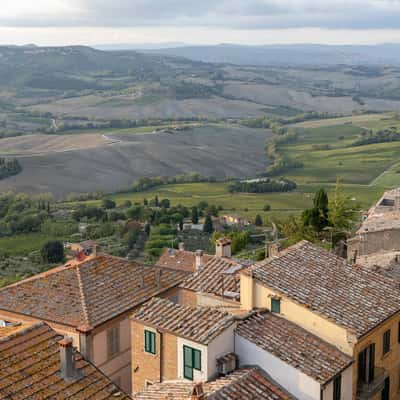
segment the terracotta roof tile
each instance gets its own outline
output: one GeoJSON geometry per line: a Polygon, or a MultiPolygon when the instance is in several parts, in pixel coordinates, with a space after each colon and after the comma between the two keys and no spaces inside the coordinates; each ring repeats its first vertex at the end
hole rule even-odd
{"type": "Polygon", "coordinates": [[[60,377],[60,358],[58,341],[63,338],[44,323],[40,323],[0,340],[0,399],[9,400],[29,399],[34,400],[49,398],[62,400],[72,398],[78,400],[101,399],[118,399],[127,400],[131,398],[124,393],[96,368],[77,354],[76,359],[76,366],[80,373],[80,377],[72,381],[66,381],[60,377]]]}
{"type": "MultiPolygon", "coordinates": [[[[294,400],[294,397],[289,394],[272,380],[265,372],[256,367],[248,367],[236,371],[231,374],[217,380],[203,384],[204,396],[204,400],[294,400]]],[[[170,381],[151,385],[147,391],[135,394],[134,400],[189,400],[194,384],[187,381],[170,381]]]]}
{"type": "MultiPolygon", "coordinates": [[[[195,261],[195,252],[188,251],[182,250],[170,249],[166,249],[161,256],[156,265],[156,266],[166,268],[174,269],[189,272],[193,272],[196,270],[195,261]]],[[[202,259],[204,263],[214,256],[203,254],[202,259]]]]}
{"type": "Polygon", "coordinates": [[[40,319],[70,325],[76,327],[83,325],[97,326],[143,303],[158,294],[178,285],[188,276],[185,272],[164,269],[161,274],[161,286],[157,285],[156,268],[144,266],[119,258],[106,255],[101,255],[84,263],[56,268],[0,290],[0,309],[30,316],[40,319]],[[144,277],[144,287],[140,286],[142,277],[144,277]]]}
{"type": "Polygon", "coordinates": [[[192,307],[175,304],[166,299],[154,298],[146,303],[133,315],[132,319],[146,325],[157,327],[159,329],[167,331],[181,337],[206,345],[212,341],[235,322],[233,316],[229,313],[220,311],[214,308],[204,307],[192,307]]]}
{"type": "Polygon", "coordinates": [[[227,274],[232,267],[238,266],[238,271],[246,266],[241,264],[241,262],[233,259],[213,256],[210,260],[205,263],[201,269],[186,279],[181,285],[182,288],[194,291],[213,294],[218,296],[222,296],[224,292],[228,291],[229,292],[240,293],[240,277],[238,273],[234,274],[227,274]]]}
{"type": "Polygon", "coordinates": [[[306,241],[303,241],[283,251],[278,257],[255,264],[251,269],[255,279],[280,294],[289,298],[302,305],[306,306],[309,310],[318,314],[349,330],[360,337],[389,317],[400,311],[400,289],[394,281],[370,270],[356,265],[350,265],[343,259],[306,241]]]}
{"type": "Polygon", "coordinates": [[[33,325],[32,323],[16,323],[9,326],[4,327],[0,327],[0,339],[6,337],[7,337],[18,332],[22,330],[24,330],[33,325]]]}
{"type": "Polygon", "coordinates": [[[237,334],[253,343],[262,349],[268,352],[324,385],[352,363],[352,358],[346,355],[333,346],[295,324],[285,319],[267,311],[253,314],[243,321],[239,323],[236,329],[237,334]]]}

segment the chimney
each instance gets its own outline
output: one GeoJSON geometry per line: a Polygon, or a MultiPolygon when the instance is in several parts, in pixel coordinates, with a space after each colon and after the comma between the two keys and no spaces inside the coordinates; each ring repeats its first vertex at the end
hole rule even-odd
{"type": "Polygon", "coordinates": [[[91,333],[92,329],[89,325],[83,325],[79,327],[78,326],[77,330],[79,334],[79,346],[80,352],[84,358],[88,361],[91,361],[92,359],[93,342],[91,333]]]}
{"type": "Polygon", "coordinates": [[[183,242],[180,242],[179,245],[179,249],[180,251],[184,251],[185,250],[185,246],[183,242]]]}
{"type": "Polygon", "coordinates": [[[195,267],[196,271],[200,270],[202,266],[203,251],[201,250],[197,250],[195,253],[195,267]]]}
{"type": "Polygon", "coordinates": [[[273,242],[274,243],[269,243],[267,248],[268,252],[268,258],[271,259],[279,256],[280,248],[280,247],[279,243],[273,242]]]}
{"type": "Polygon", "coordinates": [[[62,340],[58,342],[60,351],[61,371],[61,376],[63,380],[67,381],[71,381],[77,378],[77,371],[75,365],[75,357],[72,338],[65,336],[62,340]]]}
{"type": "Polygon", "coordinates": [[[195,384],[193,387],[191,395],[190,400],[203,400],[205,397],[205,395],[202,382],[195,384]]]}
{"type": "Polygon", "coordinates": [[[231,253],[231,240],[227,238],[221,238],[216,241],[216,256],[219,257],[223,257],[230,258],[232,254],[231,253]]]}
{"type": "Polygon", "coordinates": [[[160,269],[156,269],[155,272],[155,278],[156,284],[158,288],[161,288],[161,282],[162,270],[160,269]]]}
{"type": "Polygon", "coordinates": [[[145,288],[145,277],[143,269],[141,272],[140,270],[140,274],[138,280],[139,278],[139,288],[145,288]]]}

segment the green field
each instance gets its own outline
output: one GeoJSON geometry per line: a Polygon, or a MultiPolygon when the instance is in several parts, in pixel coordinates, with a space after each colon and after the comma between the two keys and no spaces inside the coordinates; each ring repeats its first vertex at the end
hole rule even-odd
{"type": "MultiPolygon", "coordinates": [[[[384,180],[375,179],[400,161],[400,142],[381,143],[355,147],[350,147],[352,143],[362,131],[361,127],[351,124],[345,125],[329,126],[300,130],[298,142],[283,147],[279,150],[289,158],[304,163],[302,168],[289,170],[286,175],[300,184],[318,184],[322,185],[335,183],[337,176],[341,176],[346,184],[368,185],[372,184],[382,188],[400,185],[400,174],[390,174],[390,179],[384,180]],[[322,146],[328,146],[325,150],[322,146]]],[[[380,129],[386,121],[379,120],[380,129]]],[[[391,119],[388,126],[393,126],[391,119]]],[[[378,127],[377,122],[374,127],[378,127]]]]}
{"type": "Polygon", "coordinates": [[[10,256],[26,255],[33,251],[40,249],[46,242],[50,240],[54,240],[55,238],[43,234],[34,233],[30,234],[25,234],[17,235],[10,237],[0,237],[0,255],[6,254],[10,256]]]}
{"type": "Polygon", "coordinates": [[[337,177],[342,177],[346,193],[358,204],[366,209],[379,198],[384,190],[400,185],[400,142],[382,143],[356,147],[351,145],[357,138],[364,128],[377,130],[400,124],[393,114],[375,114],[314,121],[295,125],[300,126],[298,139],[295,143],[281,146],[279,150],[288,158],[303,162],[303,168],[288,170],[284,175],[298,183],[298,189],[291,193],[244,194],[230,194],[227,189],[228,183],[200,183],[171,185],[160,187],[145,193],[126,193],[112,196],[119,204],[128,199],[134,202],[142,202],[144,198],[160,197],[170,199],[173,205],[180,204],[190,207],[205,199],[209,204],[221,205],[226,212],[236,212],[252,220],[258,212],[263,215],[286,215],[297,213],[310,206],[315,192],[323,186],[329,193],[334,189],[337,177]],[[271,212],[266,213],[262,210],[267,203],[271,206],[271,212]],[[312,124],[313,128],[304,128],[307,123],[312,124]]]}
{"type": "MultiPolygon", "coordinates": [[[[306,208],[311,206],[314,193],[321,187],[325,187],[330,193],[334,188],[334,184],[322,185],[301,185],[296,191],[289,193],[242,194],[230,194],[227,189],[228,183],[192,183],[190,184],[180,184],[163,186],[147,192],[137,193],[129,193],[119,194],[111,196],[120,206],[126,200],[141,203],[144,198],[151,199],[157,195],[159,199],[166,198],[170,200],[172,205],[181,204],[188,207],[196,205],[201,201],[206,201],[210,204],[224,207],[224,212],[233,213],[238,213],[243,216],[253,220],[258,213],[265,217],[270,216],[288,215],[300,212],[306,208]],[[265,212],[262,210],[267,203],[271,206],[271,211],[265,212]]],[[[360,204],[366,208],[380,197],[381,189],[376,187],[361,186],[355,185],[345,185],[345,192],[352,197],[354,202],[360,204]]]]}

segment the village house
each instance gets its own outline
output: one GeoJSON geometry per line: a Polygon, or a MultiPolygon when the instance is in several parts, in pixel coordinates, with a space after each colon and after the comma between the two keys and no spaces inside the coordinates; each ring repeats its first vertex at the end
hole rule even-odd
{"type": "Polygon", "coordinates": [[[129,394],[131,390],[131,377],[130,328],[129,317],[139,306],[155,296],[176,297],[177,287],[187,276],[186,272],[143,266],[123,259],[106,255],[100,255],[82,263],[75,262],[58,267],[11,285],[0,290],[0,320],[5,326],[16,322],[33,323],[44,321],[59,334],[71,337],[74,345],[88,361],[92,363],[129,394]]]}
{"type": "Polygon", "coordinates": [[[347,254],[350,262],[357,262],[367,267],[379,266],[384,268],[394,263],[400,264],[400,187],[386,192],[372,208],[364,216],[363,221],[355,236],[347,241],[348,249],[347,254]]]}
{"type": "Polygon", "coordinates": [[[222,307],[232,312],[240,309],[240,282],[239,271],[250,266],[249,262],[232,258],[231,244],[231,240],[226,238],[221,238],[216,241],[216,247],[215,255],[205,254],[201,249],[195,252],[185,251],[181,245],[179,250],[171,249],[166,249],[160,258],[156,265],[161,268],[165,268],[181,270],[191,272],[179,287],[178,296],[178,303],[190,306],[215,306],[222,307]]]}
{"type": "Polygon", "coordinates": [[[238,324],[235,334],[235,351],[242,365],[255,364],[267,372],[273,379],[284,387],[296,398],[307,400],[352,400],[353,359],[339,350],[335,347],[297,325],[270,311],[260,311],[250,315],[238,324]]]}
{"type": "Polygon", "coordinates": [[[219,218],[220,223],[224,225],[230,226],[234,226],[243,227],[250,226],[251,224],[248,220],[236,214],[225,214],[219,218]]]}
{"type": "Polygon", "coordinates": [[[168,381],[153,384],[145,391],[137,393],[133,396],[134,400],[235,400],[241,399],[252,400],[295,400],[295,398],[288,393],[275,382],[263,371],[257,367],[243,368],[225,376],[206,383],[194,383],[182,380],[168,381]]]}
{"type": "Polygon", "coordinates": [[[11,327],[0,328],[0,399],[20,399],[41,400],[47,398],[86,400],[92,399],[117,400],[127,400],[131,398],[126,394],[97,368],[91,363],[86,360],[73,348],[72,339],[68,337],[64,337],[52,329],[44,322],[32,324],[15,324],[11,327]]]}
{"type": "MultiPolygon", "coordinates": [[[[334,400],[345,398],[360,399],[378,399],[386,400],[398,398],[400,387],[399,375],[400,353],[400,286],[392,280],[360,266],[349,264],[343,259],[306,241],[303,241],[282,251],[276,256],[256,264],[248,269],[241,271],[241,305],[244,310],[266,309],[280,317],[274,324],[280,323],[288,341],[294,336],[292,344],[301,349],[302,343],[295,339],[296,329],[301,328],[339,351],[353,360],[351,376],[350,397],[348,390],[349,368],[341,354],[339,366],[343,366],[343,371],[332,370],[328,381],[324,381],[323,365],[320,376],[314,376],[311,369],[307,374],[306,365],[297,365],[290,360],[291,352],[282,354],[278,358],[292,365],[299,371],[324,387],[323,399],[332,399],[328,393],[335,393],[334,400]],[[299,327],[285,325],[283,319],[299,327]]],[[[285,375],[278,376],[279,363],[277,369],[273,370],[275,359],[270,357],[271,363],[267,363],[265,357],[261,357],[260,348],[276,357],[276,347],[270,340],[279,342],[281,332],[271,333],[271,316],[265,317],[259,321],[255,319],[253,329],[260,329],[258,337],[252,336],[251,329],[246,334],[240,324],[237,333],[245,342],[246,346],[237,352],[245,362],[250,359],[263,368],[286,389],[300,399],[318,398],[317,387],[293,374],[288,368],[285,375]]],[[[309,342],[299,354],[305,354],[313,349],[309,342]]],[[[313,367],[318,369],[318,362],[316,358],[313,367]]]]}
{"type": "MultiPolygon", "coordinates": [[[[181,379],[204,382],[216,378],[219,374],[217,361],[222,357],[232,353],[234,349],[234,337],[233,332],[237,322],[231,314],[208,307],[191,307],[175,304],[166,299],[153,298],[139,309],[131,318],[132,348],[132,387],[133,393],[145,390],[148,386],[168,380],[181,379]]],[[[228,358],[225,362],[230,365],[231,373],[236,367],[235,359],[228,358]]]]}

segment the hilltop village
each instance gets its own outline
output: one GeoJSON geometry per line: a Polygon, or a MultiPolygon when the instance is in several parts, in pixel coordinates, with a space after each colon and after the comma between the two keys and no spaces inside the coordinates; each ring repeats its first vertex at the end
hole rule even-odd
{"type": "Polygon", "coordinates": [[[37,399],[234,400],[238,399],[303,400],[397,399],[400,388],[400,188],[385,193],[375,206],[366,213],[356,236],[348,240],[346,257],[304,240],[283,249],[278,240],[267,243],[264,260],[254,262],[232,257],[232,240],[224,236],[216,240],[213,255],[201,250],[187,251],[183,242],[177,249],[166,248],[154,267],[98,252],[95,242],[85,242],[72,246],[73,257],[65,264],[0,289],[0,399],[37,399]]]}

